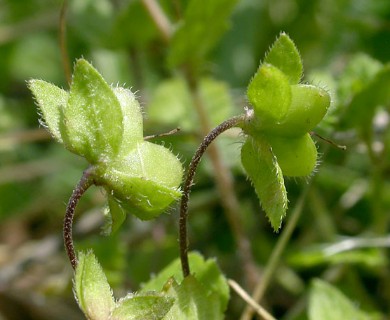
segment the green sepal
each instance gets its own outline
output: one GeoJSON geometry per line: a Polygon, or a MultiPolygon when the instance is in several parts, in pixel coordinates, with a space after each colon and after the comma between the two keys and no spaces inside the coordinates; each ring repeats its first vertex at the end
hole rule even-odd
{"type": "MultiPolygon", "coordinates": [[[[215,260],[216,259],[209,259],[205,260],[199,253],[191,252],[188,257],[191,270],[192,273],[196,279],[205,289],[205,296],[217,295],[220,307],[220,312],[222,313],[226,310],[229,299],[229,287],[226,278],[222,273],[215,260]]],[[[173,278],[179,285],[183,280],[183,275],[182,273],[180,259],[178,258],[172,262],[157,274],[157,275],[142,286],[142,292],[153,290],[158,291],[166,289],[167,284],[166,283],[168,278],[173,278]]]]}
{"type": "Polygon", "coordinates": [[[298,84],[302,77],[303,71],[303,67],[300,55],[293,41],[289,37],[286,33],[282,32],[274,43],[269,51],[266,55],[264,62],[272,65],[276,67],[280,70],[286,75],[288,79],[290,84],[298,84]]]}
{"type": "Polygon", "coordinates": [[[109,320],[138,320],[142,319],[147,320],[159,320],[164,319],[165,315],[169,312],[175,301],[175,298],[164,293],[149,292],[145,293],[130,294],[118,301],[115,308],[110,317],[109,320]]]}
{"type": "Polygon", "coordinates": [[[113,88],[112,89],[121,106],[123,117],[123,133],[122,140],[119,157],[127,152],[136,146],[136,144],[143,141],[143,117],[141,108],[135,96],[131,91],[131,90],[119,87],[113,88]]]}
{"type": "Polygon", "coordinates": [[[281,122],[267,126],[262,129],[268,133],[287,137],[300,136],[311,131],[324,117],[330,105],[330,96],[326,90],[312,85],[300,84],[298,85],[291,85],[291,91],[292,95],[291,104],[287,113],[281,122]]]}
{"type": "Polygon", "coordinates": [[[274,230],[277,231],[280,227],[283,219],[286,214],[288,201],[282,171],[278,164],[277,160],[272,152],[271,147],[264,138],[260,137],[260,136],[255,139],[250,136],[248,136],[241,150],[241,160],[244,168],[254,187],[261,204],[274,230]]]}
{"type": "Polygon", "coordinates": [[[267,138],[277,159],[277,161],[282,171],[283,175],[293,177],[309,176],[315,169],[317,162],[317,149],[314,142],[308,133],[300,137],[293,137],[291,138],[275,136],[268,136],[267,138]]]}
{"type": "Polygon", "coordinates": [[[255,123],[261,127],[271,125],[281,121],[287,114],[291,101],[291,88],[287,76],[280,70],[274,66],[269,64],[262,64],[252,79],[248,87],[247,94],[249,100],[254,110],[257,121],[255,123]]]}
{"type": "Polygon", "coordinates": [[[62,143],[63,141],[60,130],[60,126],[61,112],[66,106],[68,98],[68,93],[64,90],[63,90],[52,84],[41,80],[29,80],[28,83],[28,87],[32,92],[37,102],[40,111],[42,116],[42,121],[41,122],[58,142],[62,143]]]}
{"type": "Polygon", "coordinates": [[[67,106],[64,110],[63,115],[63,120],[60,127],[62,137],[65,144],[68,149],[75,153],[85,157],[92,164],[105,161],[116,156],[119,150],[122,141],[123,129],[123,119],[121,107],[119,102],[111,87],[107,84],[103,78],[86,60],[81,59],[76,62],[67,106]]]}
{"type": "Polygon", "coordinates": [[[183,171],[181,163],[176,156],[165,147],[145,141],[137,144],[135,148],[126,155],[109,163],[101,179],[98,183],[104,185],[107,190],[120,204],[125,210],[143,220],[149,220],[161,214],[170,204],[181,196],[181,192],[179,188],[182,179],[183,171]]]}
{"type": "Polygon", "coordinates": [[[109,235],[113,234],[118,230],[125,220],[126,218],[126,213],[120,205],[115,198],[110,195],[108,195],[108,202],[104,210],[105,222],[105,223],[102,229],[104,235],[109,235]]]}
{"type": "Polygon", "coordinates": [[[78,264],[76,268],[74,282],[74,292],[78,305],[88,319],[95,320],[104,320],[108,319],[115,306],[115,301],[113,297],[111,289],[107,281],[107,279],[100,265],[92,252],[84,253],[79,251],[78,258],[78,264]]]}

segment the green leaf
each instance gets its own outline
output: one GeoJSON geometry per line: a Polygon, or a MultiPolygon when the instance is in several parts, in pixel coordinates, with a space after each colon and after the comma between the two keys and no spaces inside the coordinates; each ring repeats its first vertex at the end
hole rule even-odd
{"type": "Polygon", "coordinates": [[[122,5],[120,10],[117,11],[117,15],[110,34],[110,47],[113,46],[118,49],[126,48],[135,48],[139,49],[146,46],[159,37],[159,34],[156,26],[154,22],[141,1],[128,1],[122,5]],[[139,28],[142,24],[142,30],[139,28]],[[126,33],[122,31],[126,29],[126,33]]]}
{"type": "Polygon", "coordinates": [[[284,176],[297,177],[307,176],[311,174],[315,168],[317,163],[317,150],[315,144],[310,135],[307,133],[300,137],[293,137],[267,136],[268,141],[272,147],[272,151],[276,157],[278,163],[284,176]]]}
{"type": "Polygon", "coordinates": [[[120,300],[118,302],[111,316],[108,320],[158,320],[163,319],[165,315],[169,312],[175,301],[174,298],[161,293],[147,292],[149,293],[131,294],[120,300]]]}
{"type": "Polygon", "coordinates": [[[338,80],[338,86],[337,93],[338,99],[340,99],[342,104],[348,104],[352,97],[364,88],[376,75],[383,67],[382,63],[363,53],[357,53],[350,59],[345,69],[338,80]]]}
{"type": "Polygon", "coordinates": [[[319,279],[317,279],[312,282],[309,298],[309,307],[308,312],[309,320],[343,320],[347,319],[362,320],[374,319],[366,313],[358,309],[357,305],[351,301],[341,292],[336,288],[329,284],[319,279]]]}
{"type": "Polygon", "coordinates": [[[288,78],[290,84],[298,84],[302,76],[303,72],[303,68],[301,58],[297,48],[294,43],[289,37],[286,33],[282,32],[274,43],[264,59],[265,63],[271,64],[281,70],[288,78]]]}
{"type": "Polygon", "coordinates": [[[283,219],[286,214],[287,206],[287,195],[284,183],[282,172],[274,155],[269,144],[262,138],[256,138],[256,140],[249,135],[241,150],[241,157],[242,163],[248,176],[254,185],[256,193],[267,216],[274,230],[277,231],[280,227],[283,219]]]}
{"type": "Polygon", "coordinates": [[[80,59],[76,63],[67,106],[64,110],[64,123],[61,127],[61,131],[64,142],[68,149],[75,153],[85,157],[90,163],[95,164],[99,162],[105,162],[108,158],[113,158],[117,155],[122,141],[123,127],[123,117],[120,104],[116,96],[110,86],[106,83],[102,77],[87,61],[80,59]]]}
{"type": "Polygon", "coordinates": [[[106,187],[108,193],[113,195],[119,202],[122,207],[142,220],[152,219],[162,213],[170,204],[181,196],[181,192],[179,188],[182,179],[183,171],[182,166],[178,158],[165,147],[145,141],[137,144],[135,148],[126,155],[109,163],[106,170],[98,182],[106,187]]]}
{"type": "MultiPolygon", "coordinates": [[[[189,131],[198,131],[199,127],[195,120],[198,116],[188,88],[183,78],[176,77],[160,83],[156,90],[152,100],[148,106],[148,119],[157,123],[161,123],[167,126],[176,127],[179,123],[182,130],[189,131]]],[[[209,116],[210,124],[216,126],[233,115],[234,105],[229,89],[228,85],[224,82],[209,78],[201,78],[199,86],[199,93],[204,104],[205,109],[209,116]]]]}
{"type": "Polygon", "coordinates": [[[28,87],[32,92],[36,100],[40,110],[42,114],[43,122],[42,122],[47,128],[52,135],[57,141],[63,143],[60,131],[60,124],[61,112],[66,106],[68,98],[68,93],[54,85],[44,81],[40,80],[30,80],[28,83],[28,87]]]}
{"type": "Polygon", "coordinates": [[[157,87],[155,91],[152,99],[148,106],[148,116],[151,121],[174,127],[180,124],[180,126],[183,130],[188,131],[194,130],[197,122],[193,120],[196,114],[188,88],[184,80],[180,77],[176,77],[161,82],[157,87]]]}
{"type": "Polygon", "coordinates": [[[197,0],[191,0],[186,9],[183,22],[178,27],[172,37],[170,49],[168,56],[168,64],[172,67],[188,62],[196,63],[202,60],[210,51],[214,46],[228,26],[227,20],[238,0],[212,0],[201,2],[197,0]]]}
{"type": "Polygon", "coordinates": [[[167,320],[183,319],[192,320],[207,320],[214,319],[212,320],[224,319],[224,315],[221,311],[220,301],[216,293],[209,293],[205,288],[194,276],[190,275],[183,280],[180,285],[176,281],[172,280],[170,286],[166,293],[175,297],[175,303],[164,319],[167,320]]]}
{"type": "Polygon", "coordinates": [[[202,78],[200,81],[199,90],[199,94],[201,98],[204,103],[205,109],[208,114],[211,125],[216,126],[232,116],[235,108],[234,102],[232,97],[230,93],[230,89],[227,83],[222,81],[218,81],[214,79],[210,78],[202,78]]]}
{"type": "Polygon", "coordinates": [[[74,287],[77,303],[88,319],[95,320],[107,320],[115,306],[115,302],[113,297],[112,292],[105,275],[101,267],[93,253],[89,252],[85,254],[83,252],[79,252],[78,259],[78,264],[75,272],[74,287]]]}
{"type": "Polygon", "coordinates": [[[390,106],[390,63],[384,66],[370,81],[366,81],[364,87],[352,97],[352,99],[347,106],[346,115],[341,123],[347,127],[355,126],[362,132],[370,131],[372,126],[372,121],[378,106],[390,106]]]}
{"type": "MultiPolygon", "coordinates": [[[[221,313],[226,310],[229,299],[229,287],[225,278],[214,259],[205,260],[199,253],[189,253],[189,262],[192,274],[206,290],[206,295],[216,294],[218,297],[221,313]]],[[[183,280],[180,259],[177,259],[172,262],[147,283],[143,285],[142,290],[143,292],[153,290],[159,291],[163,289],[168,278],[173,278],[180,284],[183,280]]]]}
{"type": "Polygon", "coordinates": [[[265,132],[287,137],[297,136],[301,136],[311,131],[324,117],[330,105],[330,96],[324,89],[311,85],[303,85],[292,85],[291,88],[292,95],[291,104],[287,113],[283,120],[279,123],[272,125],[268,128],[264,128],[265,132]]]}
{"type": "Polygon", "coordinates": [[[338,265],[345,264],[352,265],[354,264],[369,268],[378,268],[386,266],[386,259],[379,248],[374,248],[344,251],[336,253],[329,253],[331,245],[324,247],[324,243],[320,245],[310,246],[303,251],[301,251],[290,254],[287,260],[290,265],[296,268],[311,268],[323,265],[338,265]]]}
{"type": "Polygon", "coordinates": [[[271,125],[280,121],[286,116],[291,102],[291,88],[288,79],[284,73],[272,65],[268,64],[262,64],[252,79],[248,87],[247,94],[249,100],[253,107],[255,115],[258,120],[256,123],[260,123],[261,126],[266,126],[271,125]]]}

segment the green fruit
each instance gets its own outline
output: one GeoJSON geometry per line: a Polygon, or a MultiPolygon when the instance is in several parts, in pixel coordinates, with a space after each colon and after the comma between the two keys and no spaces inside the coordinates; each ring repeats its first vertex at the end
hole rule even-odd
{"type": "Polygon", "coordinates": [[[290,107],[285,117],[278,123],[274,125],[265,127],[264,131],[278,135],[287,137],[296,136],[300,136],[311,131],[322,119],[325,115],[330,104],[330,95],[323,89],[310,85],[304,85],[300,84],[291,86],[291,91],[292,95],[290,107]]]}
{"type": "Polygon", "coordinates": [[[293,138],[270,136],[269,135],[268,140],[277,159],[277,161],[284,175],[294,177],[306,176],[310,175],[315,168],[317,159],[317,149],[310,135],[306,133],[304,136],[293,138]]]}
{"type": "Polygon", "coordinates": [[[181,196],[181,192],[179,188],[182,178],[183,171],[181,163],[173,153],[165,147],[145,141],[137,144],[137,146],[126,155],[108,164],[106,171],[103,174],[103,179],[96,182],[103,185],[106,189],[120,204],[123,209],[143,220],[149,220],[159,215],[175,200],[181,196]]]}

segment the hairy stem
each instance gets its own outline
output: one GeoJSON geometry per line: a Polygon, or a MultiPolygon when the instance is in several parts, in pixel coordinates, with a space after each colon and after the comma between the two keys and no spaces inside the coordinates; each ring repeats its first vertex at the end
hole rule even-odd
{"type": "MultiPolygon", "coordinates": [[[[238,200],[233,187],[233,180],[228,170],[224,165],[217,147],[212,144],[208,151],[212,164],[215,175],[215,179],[221,199],[221,203],[224,208],[224,211],[235,240],[238,250],[240,261],[243,266],[245,278],[249,286],[254,285],[257,279],[257,271],[251,251],[249,239],[245,235],[239,216],[240,209],[238,200]]],[[[201,133],[205,135],[210,131],[211,127],[209,123],[209,118],[206,112],[203,102],[198,93],[198,80],[195,74],[196,69],[189,63],[183,66],[184,75],[190,91],[195,108],[200,120],[201,133]]],[[[153,20],[164,40],[169,44],[172,34],[172,29],[169,24],[169,20],[159,6],[156,0],[142,0],[144,6],[153,20]],[[164,26],[168,24],[169,28],[164,26]]],[[[186,245],[186,229],[181,240],[181,252],[184,275],[189,274],[187,252],[182,250],[186,245]]],[[[184,231],[180,230],[180,234],[184,231]]]]}
{"type": "MultiPolygon", "coordinates": [[[[240,217],[240,207],[238,199],[234,189],[233,178],[227,167],[225,166],[218,146],[214,144],[206,151],[209,157],[213,168],[214,177],[226,218],[233,235],[235,243],[237,247],[238,258],[243,268],[243,274],[248,288],[253,288],[257,282],[258,276],[256,265],[253,258],[250,241],[244,231],[240,217]]],[[[204,102],[200,94],[198,84],[198,80],[192,68],[189,64],[185,70],[187,82],[191,93],[195,108],[199,117],[201,128],[201,132],[204,136],[210,131],[210,127],[209,119],[204,102]]]]}
{"type": "Polygon", "coordinates": [[[69,200],[66,210],[63,227],[63,235],[65,247],[68,256],[73,269],[76,269],[77,263],[77,259],[74,248],[72,232],[73,222],[74,217],[75,209],[81,197],[86,191],[94,182],[92,177],[93,171],[93,166],[85,170],[79,182],[73,192],[69,200]]]}
{"type": "Polygon", "coordinates": [[[190,274],[190,269],[188,259],[188,247],[187,228],[188,206],[190,191],[193,184],[194,176],[198,165],[204,153],[213,140],[215,140],[220,134],[229,129],[236,126],[243,121],[244,121],[245,115],[241,115],[225,121],[211,131],[204,139],[196,151],[190,163],[183,189],[180,208],[179,227],[180,254],[183,274],[184,278],[190,274]]]}
{"type": "MultiPolygon", "coordinates": [[[[279,263],[281,257],[291,236],[293,231],[295,228],[303,209],[305,200],[310,186],[308,183],[305,188],[297,202],[291,215],[287,222],[286,226],[278,240],[269,260],[264,270],[264,272],[260,280],[254,290],[252,296],[253,300],[259,303],[261,300],[276,270],[279,263]]],[[[240,319],[241,320],[251,320],[255,311],[249,304],[245,309],[240,319]]]]}
{"type": "Polygon", "coordinates": [[[69,86],[71,82],[71,69],[69,60],[69,56],[67,47],[66,34],[66,16],[68,4],[68,0],[64,0],[61,8],[59,22],[59,28],[60,32],[59,37],[60,47],[62,62],[66,80],[68,84],[69,86]]]}

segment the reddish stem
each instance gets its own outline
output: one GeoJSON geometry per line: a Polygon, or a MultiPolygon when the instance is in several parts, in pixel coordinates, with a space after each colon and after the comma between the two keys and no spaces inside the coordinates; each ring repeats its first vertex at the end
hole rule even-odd
{"type": "Polygon", "coordinates": [[[180,256],[181,260],[183,276],[186,277],[190,274],[190,270],[188,258],[188,248],[187,229],[188,207],[189,197],[195,174],[197,167],[201,159],[207,148],[215,138],[225,131],[233,127],[235,127],[245,119],[245,114],[240,116],[234,117],[225,121],[212,130],[204,139],[196,151],[190,163],[184,185],[180,208],[179,227],[180,256]]]}
{"type": "Polygon", "coordinates": [[[68,256],[73,269],[76,269],[77,263],[77,259],[74,248],[72,231],[75,209],[81,197],[92,184],[94,183],[92,175],[93,173],[93,168],[91,167],[85,170],[79,182],[73,192],[69,200],[66,210],[63,227],[63,235],[65,247],[68,256]]]}

